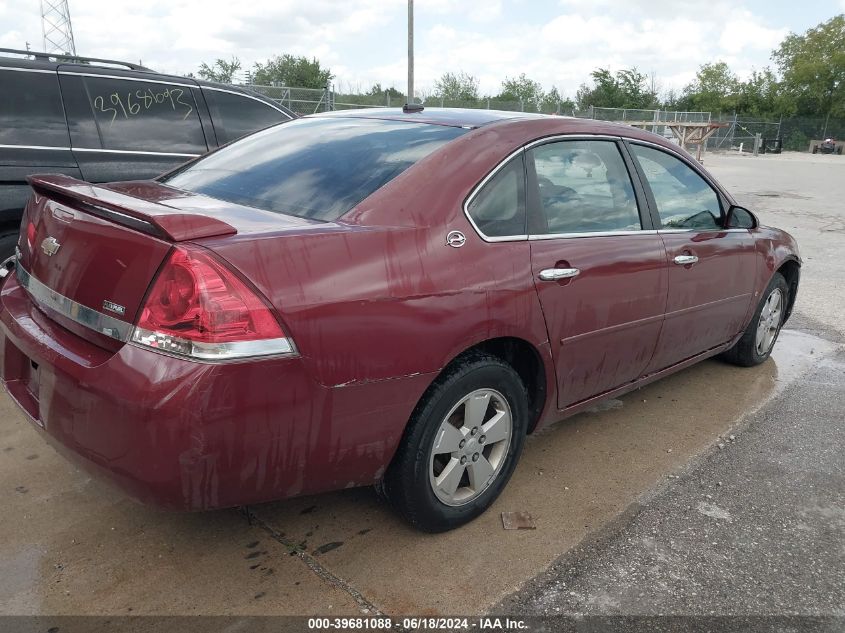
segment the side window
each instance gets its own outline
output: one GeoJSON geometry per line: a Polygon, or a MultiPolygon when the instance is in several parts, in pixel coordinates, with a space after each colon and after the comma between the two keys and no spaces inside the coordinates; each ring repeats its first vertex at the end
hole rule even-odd
{"type": "Polygon", "coordinates": [[[722,228],[722,211],[718,196],[706,181],[684,162],[662,151],[636,144],[630,144],[631,150],[636,157],[652,191],[663,228],[696,229],[715,229],[722,228]]]}
{"type": "Polygon", "coordinates": [[[69,138],[58,83],[57,74],[53,72],[32,72],[0,69],[0,139],[0,144],[58,147],[70,147],[69,138]]]}
{"type": "Polygon", "coordinates": [[[85,77],[84,82],[89,102],[105,149],[182,153],[204,153],[207,149],[205,138],[190,87],[170,84],[96,77],[85,77]]]}
{"type": "Polygon", "coordinates": [[[207,88],[203,88],[203,94],[208,105],[219,144],[221,145],[251,133],[290,119],[287,115],[262,101],[217,90],[207,88]]]}
{"type": "Polygon", "coordinates": [[[468,213],[479,230],[487,237],[499,237],[526,235],[525,188],[525,175],[523,158],[521,154],[499,170],[478,192],[467,207],[468,213]]]}
{"type": "Polygon", "coordinates": [[[541,217],[535,232],[549,234],[638,230],[642,228],[635,195],[630,177],[616,143],[609,141],[573,141],[552,142],[535,148],[532,152],[538,182],[541,217]]]}

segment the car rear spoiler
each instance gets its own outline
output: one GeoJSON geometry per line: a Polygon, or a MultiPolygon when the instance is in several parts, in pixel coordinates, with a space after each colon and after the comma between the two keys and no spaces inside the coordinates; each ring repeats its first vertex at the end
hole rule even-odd
{"type": "Polygon", "coordinates": [[[237,234],[237,230],[229,224],[211,216],[187,212],[154,202],[117,192],[104,186],[99,186],[64,175],[34,175],[26,178],[37,195],[45,196],[60,203],[121,225],[164,239],[177,242],[209,237],[237,234]]]}

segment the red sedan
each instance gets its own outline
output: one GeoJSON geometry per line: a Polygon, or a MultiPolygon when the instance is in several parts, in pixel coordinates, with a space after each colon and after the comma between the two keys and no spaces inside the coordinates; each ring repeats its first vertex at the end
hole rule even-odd
{"type": "Polygon", "coordinates": [[[780,230],[763,226],[686,153],[660,137],[634,128],[583,120],[508,112],[414,109],[332,113],[291,121],[248,137],[155,180],[94,185],[62,176],[34,177],[16,254],[1,293],[2,384],[33,422],[59,448],[144,501],[175,509],[204,510],[373,484],[410,523],[430,532],[453,528],[478,516],[497,498],[514,470],[528,432],[717,354],[746,367],[766,360],[795,301],[801,264],[794,239],[780,230]]]}

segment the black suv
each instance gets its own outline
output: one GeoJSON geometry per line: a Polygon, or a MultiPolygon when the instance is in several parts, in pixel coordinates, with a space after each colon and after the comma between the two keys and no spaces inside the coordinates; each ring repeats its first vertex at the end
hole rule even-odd
{"type": "Polygon", "coordinates": [[[258,94],[227,85],[157,73],[140,66],[124,62],[0,49],[0,262],[13,254],[23,208],[30,193],[25,177],[35,173],[61,173],[94,182],[153,178],[192,158],[249,133],[297,117],[293,112],[258,94]]]}

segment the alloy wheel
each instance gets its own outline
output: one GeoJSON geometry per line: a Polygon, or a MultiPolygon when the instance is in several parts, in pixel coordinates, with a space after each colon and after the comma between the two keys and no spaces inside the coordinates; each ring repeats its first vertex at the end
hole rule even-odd
{"type": "Polygon", "coordinates": [[[503,394],[491,389],[478,389],[465,396],[449,411],[436,433],[429,461],[429,476],[431,487],[438,499],[446,505],[455,506],[465,505],[480,496],[495,479],[505,463],[512,436],[513,422],[511,409],[503,394]]]}
{"type": "Polygon", "coordinates": [[[764,304],[759,317],[755,341],[756,350],[758,354],[762,356],[770,351],[773,345],[781,324],[783,308],[783,294],[780,288],[775,288],[768,297],[764,304]]]}

